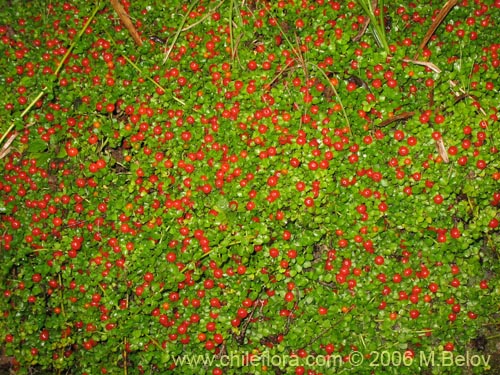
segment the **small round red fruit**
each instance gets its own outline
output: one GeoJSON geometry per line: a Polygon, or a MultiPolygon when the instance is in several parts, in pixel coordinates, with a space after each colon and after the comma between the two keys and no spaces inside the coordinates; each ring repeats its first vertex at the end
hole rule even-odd
{"type": "Polygon", "coordinates": [[[494,218],[490,220],[489,225],[488,223],[489,228],[494,229],[498,228],[499,224],[499,220],[495,218],[494,218]]]}
{"type": "Polygon", "coordinates": [[[418,318],[420,314],[419,310],[415,309],[411,309],[409,314],[411,319],[416,319],[418,318]]]}
{"type": "Polygon", "coordinates": [[[454,350],[454,344],[450,342],[447,342],[443,347],[444,351],[446,351],[450,352],[454,350]]]}
{"type": "Polygon", "coordinates": [[[151,283],[154,279],[154,275],[150,272],[146,272],[146,273],[143,278],[144,278],[144,281],[148,282],[146,283],[151,283]]]}
{"type": "Polygon", "coordinates": [[[304,204],[308,207],[313,207],[314,205],[314,199],[310,197],[306,197],[304,201],[304,204]]]}
{"type": "Polygon", "coordinates": [[[253,60],[252,60],[248,62],[247,66],[249,70],[253,70],[252,71],[257,69],[257,63],[253,60]]]}
{"type": "Polygon", "coordinates": [[[328,313],[328,309],[327,308],[322,306],[323,307],[319,307],[318,310],[319,315],[326,315],[328,313]]]}
{"type": "Polygon", "coordinates": [[[41,341],[48,341],[50,337],[49,331],[47,329],[43,329],[40,333],[39,337],[41,341]]]}

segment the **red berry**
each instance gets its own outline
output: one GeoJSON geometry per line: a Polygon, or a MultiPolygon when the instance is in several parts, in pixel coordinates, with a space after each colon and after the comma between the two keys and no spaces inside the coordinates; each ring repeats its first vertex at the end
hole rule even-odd
{"type": "Polygon", "coordinates": [[[436,293],[437,292],[439,288],[437,284],[436,283],[432,283],[430,284],[429,285],[429,289],[432,293],[436,293]]]}
{"type": "Polygon", "coordinates": [[[67,153],[69,157],[75,157],[77,156],[79,152],[77,148],[71,147],[67,149],[67,153]]]}
{"type": "Polygon", "coordinates": [[[146,272],[146,273],[143,278],[147,283],[151,283],[154,279],[154,275],[150,272],[146,272]]]}
{"type": "Polygon", "coordinates": [[[409,314],[411,319],[416,319],[418,318],[420,314],[419,310],[413,309],[411,309],[409,314]]]}
{"type": "Polygon", "coordinates": [[[328,313],[328,309],[325,307],[319,307],[318,310],[319,315],[326,315],[328,313]]]}
{"type": "Polygon", "coordinates": [[[41,341],[48,341],[50,337],[49,331],[47,329],[43,329],[40,333],[39,337],[41,341]]]}
{"type": "Polygon", "coordinates": [[[489,228],[494,229],[498,228],[499,224],[499,220],[495,218],[494,218],[490,220],[489,225],[488,223],[489,228]]]}
{"type": "Polygon", "coordinates": [[[253,60],[252,60],[248,62],[248,66],[247,64],[249,70],[253,70],[252,71],[257,69],[257,63],[253,60]]]}
{"type": "Polygon", "coordinates": [[[437,140],[441,139],[441,133],[437,131],[436,131],[432,133],[432,138],[437,141],[437,140]]]}
{"type": "Polygon", "coordinates": [[[450,352],[454,350],[454,344],[450,342],[446,343],[443,347],[443,348],[445,351],[449,351],[450,352]]]}
{"type": "Polygon", "coordinates": [[[483,289],[488,289],[489,285],[488,287],[488,284],[486,280],[481,280],[479,284],[480,288],[483,289]]]}
{"type": "Polygon", "coordinates": [[[304,203],[307,207],[313,207],[314,205],[314,199],[310,197],[306,197],[308,198],[305,198],[304,203]]]}
{"type": "Polygon", "coordinates": [[[444,200],[442,195],[438,194],[436,195],[435,195],[433,199],[435,204],[441,204],[443,201],[444,200]]]}

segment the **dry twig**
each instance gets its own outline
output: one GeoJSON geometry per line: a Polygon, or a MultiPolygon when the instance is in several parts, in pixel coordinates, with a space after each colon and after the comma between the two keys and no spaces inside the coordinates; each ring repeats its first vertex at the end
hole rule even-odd
{"type": "Polygon", "coordinates": [[[127,29],[138,46],[142,46],[143,43],[136,29],[122,5],[120,4],[119,0],[110,0],[112,6],[118,15],[121,21],[127,29]]]}
{"type": "MultiPolygon", "coordinates": [[[[448,0],[438,14],[436,18],[427,32],[424,37],[419,47],[420,51],[424,49],[432,36],[438,27],[453,7],[457,4],[458,0],[448,0]]],[[[414,60],[418,60],[418,51],[414,59],[414,60]]]]}
{"type": "MultiPolygon", "coordinates": [[[[370,18],[368,17],[366,17],[363,24],[358,33],[355,37],[352,38],[352,41],[355,42],[359,41],[366,32],[367,29],[370,23],[370,18]]],[[[378,0],[372,0],[372,9],[376,9],[378,5],[378,0]]]]}
{"type": "Polygon", "coordinates": [[[379,127],[383,127],[388,125],[394,122],[407,119],[415,115],[415,111],[408,111],[410,112],[405,112],[398,115],[396,115],[390,118],[383,121],[379,124],[378,125],[379,127]]]}

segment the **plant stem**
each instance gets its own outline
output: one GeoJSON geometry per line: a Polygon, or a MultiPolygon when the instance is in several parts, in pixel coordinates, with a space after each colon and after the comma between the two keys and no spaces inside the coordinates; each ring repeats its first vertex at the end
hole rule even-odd
{"type": "Polygon", "coordinates": [[[315,64],[311,64],[312,66],[320,71],[325,78],[329,84],[335,95],[342,109],[343,114],[350,134],[352,135],[352,132],[349,119],[347,115],[347,113],[340,97],[335,87],[332,83],[323,69],[316,65],[315,64]]]}
{"type": "MultiPolygon", "coordinates": [[[[131,59],[124,55],[123,56],[127,62],[133,66],[141,75],[145,75],[142,71],[131,59]]],[[[158,83],[153,79],[147,75],[146,74],[146,79],[151,82],[158,88],[164,92],[166,92],[166,90],[158,83]]],[[[182,105],[185,106],[185,103],[180,99],[174,96],[171,97],[182,105]]]]}
{"type": "Polygon", "coordinates": [[[379,21],[377,25],[379,30],[380,35],[379,35],[382,39],[383,47],[387,54],[389,54],[389,47],[387,43],[385,31],[384,7],[384,0],[379,0],[379,21]]]}
{"type": "Polygon", "coordinates": [[[191,5],[183,17],[179,25],[175,34],[172,42],[168,50],[167,51],[163,60],[163,65],[167,61],[174,47],[176,42],[182,31],[185,23],[187,19],[193,8],[197,5],[198,1],[193,1],[191,5]]]}
{"type": "Polygon", "coordinates": [[[128,374],[127,361],[127,338],[124,338],[124,347],[123,352],[124,368],[124,375],[126,375],[128,374]]]}
{"type": "Polygon", "coordinates": [[[380,0],[379,13],[379,19],[376,18],[374,10],[370,1],[368,0],[358,0],[358,2],[361,6],[366,14],[370,19],[371,24],[373,33],[376,41],[379,46],[384,48],[385,52],[390,55],[390,52],[386,37],[385,30],[383,7],[383,0],[380,0]]]}
{"type": "Polygon", "coordinates": [[[229,29],[230,39],[231,55],[231,59],[233,59],[235,55],[234,50],[234,37],[232,23],[233,25],[232,19],[234,3],[234,0],[232,0],[230,1],[229,20],[229,29]]]}
{"type": "Polygon", "coordinates": [[[63,317],[66,317],[64,303],[62,287],[62,277],[60,273],[58,275],[58,280],[61,287],[60,289],[59,287],[59,297],[61,300],[61,313],[63,317]]]}
{"type": "Polygon", "coordinates": [[[74,48],[79,40],[91,23],[95,17],[97,13],[101,7],[101,5],[98,0],[97,4],[88,20],[87,21],[77,35],[74,40],[59,63],[59,64],[54,73],[54,76],[58,77],[57,76],[62,68],[65,60],[66,60],[71,53],[74,48]]]}
{"type": "Polygon", "coordinates": [[[114,9],[118,15],[121,21],[125,26],[138,46],[142,46],[144,44],[143,43],[136,29],[132,23],[129,17],[120,3],[119,0],[110,0],[111,3],[114,9]]]}
{"type": "MultiPolygon", "coordinates": [[[[91,15],[80,31],[76,36],[73,42],[68,49],[59,63],[54,73],[53,81],[56,80],[59,73],[63,66],[65,61],[71,53],[72,51],[83,34],[95,17],[101,6],[100,2],[98,2],[94,9],[91,15]]],[[[23,111],[19,117],[22,119],[36,104],[46,93],[47,87],[44,87],[25,109],[23,111]]],[[[4,132],[0,138],[0,145],[15,126],[15,122],[12,122],[8,129],[4,132]]]]}
{"type": "Polygon", "coordinates": [[[221,0],[218,4],[211,9],[208,13],[199,20],[187,26],[182,29],[182,32],[184,32],[190,29],[203,22],[208,18],[215,13],[215,12],[224,2],[224,0],[221,0]]]}
{"type": "MultiPolygon", "coordinates": [[[[166,89],[148,75],[143,73],[143,72],[139,66],[135,63],[127,56],[123,53],[123,58],[135,69],[139,72],[141,76],[145,76],[146,79],[152,83],[163,92],[165,93],[166,89]]],[[[172,95],[172,98],[185,107],[185,103],[180,99],[172,95]]],[[[117,45],[111,35],[107,34],[109,38],[115,46],[117,45]]]]}

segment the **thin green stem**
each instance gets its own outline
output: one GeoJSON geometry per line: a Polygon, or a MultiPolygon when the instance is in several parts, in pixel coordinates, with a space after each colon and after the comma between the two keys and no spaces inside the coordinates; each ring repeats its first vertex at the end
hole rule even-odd
{"type": "Polygon", "coordinates": [[[59,63],[59,64],[54,73],[55,76],[57,77],[64,64],[64,62],[68,57],[71,53],[76,45],[76,44],[94,19],[101,6],[98,0],[97,4],[88,20],[87,21],[77,35],[75,39],[68,49],[59,63]]]}
{"type": "Polygon", "coordinates": [[[379,46],[384,48],[385,52],[390,55],[390,52],[386,37],[385,30],[384,14],[383,9],[384,5],[383,0],[380,0],[379,13],[379,19],[376,18],[375,11],[372,7],[370,0],[358,0],[358,2],[367,16],[369,17],[371,25],[372,30],[376,41],[379,46]]]}
{"type": "MultiPolygon", "coordinates": [[[[28,106],[25,110],[21,113],[20,118],[24,117],[38,101],[38,100],[42,98],[45,93],[45,87],[37,96],[28,106]]],[[[5,132],[4,132],[0,138],[0,145],[2,144],[4,140],[7,136],[12,130],[14,128],[15,124],[13,121],[5,132]]]]}
{"type": "Polygon", "coordinates": [[[163,60],[163,64],[167,61],[183,29],[187,19],[192,10],[198,3],[198,1],[194,1],[184,15],[179,26],[178,27],[173,39],[172,43],[167,51],[163,60]]]}
{"type": "MultiPolygon", "coordinates": [[[[95,17],[101,6],[100,2],[98,1],[91,15],[80,31],[76,36],[73,42],[68,49],[63,57],[60,61],[54,73],[53,81],[56,80],[59,73],[63,66],[65,61],[71,53],[79,40],[95,17]]],[[[27,114],[46,93],[47,87],[44,87],[23,111],[20,116],[21,119],[27,114]]],[[[0,140],[0,146],[4,140],[14,127],[16,123],[12,122],[8,129],[1,135],[0,140]]]]}
{"type": "Polygon", "coordinates": [[[379,21],[377,25],[380,30],[382,38],[382,42],[385,49],[387,53],[389,53],[389,49],[387,44],[385,32],[385,28],[384,9],[384,2],[383,0],[379,0],[379,21]]]}
{"type": "Polygon", "coordinates": [[[235,55],[234,50],[234,44],[233,23],[232,18],[233,14],[234,0],[232,0],[230,1],[229,20],[229,29],[230,39],[231,55],[231,59],[233,59],[235,55]]]}
{"type": "MultiPolygon", "coordinates": [[[[133,66],[140,74],[144,76],[145,75],[147,80],[151,82],[158,88],[164,92],[166,92],[166,90],[157,82],[149,76],[144,74],[138,65],[134,63],[131,59],[124,55],[123,56],[127,62],[133,66]]],[[[174,96],[171,97],[182,105],[185,106],[185,102],[184,102],[180,99],[174,96]]]]}
{"type": "Polygon", "coordinates": [[[242,23],[240,11],[236,2],[236,0],[230,0],[229,21],[230,42],[231,54],[231,58],[232,62],[237,56],[237,49],[239,44],[240,38],[235,43],[234,32],[233,22],[234,20],[234,15],[238,15],[240,17],[237,17],[238,21],[237,23],[241,28],[242,23]]]}
{"type": "Polygon", "coordinates": [[[218,4],[213,7],[208,13],[199,20],[187,26],[182,29],[182,32],[184,32],[190,29],[203,22],[208,18],[213,15],[218,8],[224,3],[224,0],[221,0],[218,4]]]}
{"type": "MultiPolygon", "coordinates": [[[[214,249],[212,249],[207,252],[203,253],[200,257],[193,262],[191,263],[195,263],[201,260],[209,255],[213,250],[214,249]]],[[[185,265],[181,270],[180,272],[183,273],[187,270],[189,265],[185,265]]]]}
{"type": "MultiPolygon", "coordinates": [[[[154,84],[155,86],[163,92],[166,92],[166,89],[147,74],[144,74],[144,73],[140,67],[127,56],[123,53],[123,58],[133,67],[139,72],[141,76],[145,76],[147,80],[154,84]]],[[[172,96],[172,98],[182,105],[185,106],[185,102],[184,102],[180,99],[174,96],[172,96]]],[[[108,37],[115,46],[117,46],[116,42],[114,40],[110,34],[108,32],[108,37]]]]}
{"type": "Polygon", "coordinates": [[[148,337],[152,343],[161,351],[165,351],[165,350],[162,346],[156,339],[149,335],[146,335],[147,339],[148,337]]]}
{"type": "MultiPolygon", "coordinates": [[[[276,24],[276,25],[280,31],[283,36],[285,40],[288,44],[297,57],[298,60],[304,65],[306,64],[305,60],[300,51],[300,47],[296,40],[296,44],[292,43],[292,42],[288,37],[287,35],[281,27],[279,23],[276,24]]],[[[302,67],[305,69],[305,66],[302,67]]],[[[307,75],[306,73],[305,71],[305,75],[307,75]]]]}
{"type": "Polygon", "coordinates": [[[335,87],[332,83],[323,69],[318,66],[314,64],[310,64],[319,71],[324,77],[326,79],[341,107],[350,135],[352,135],[352,132],[350,123],[345,107],[342,102],[342,100],[337,91],[335,87]]]}

